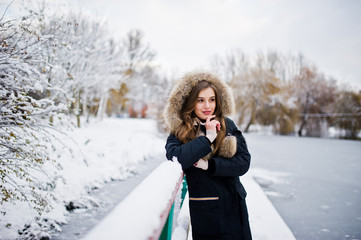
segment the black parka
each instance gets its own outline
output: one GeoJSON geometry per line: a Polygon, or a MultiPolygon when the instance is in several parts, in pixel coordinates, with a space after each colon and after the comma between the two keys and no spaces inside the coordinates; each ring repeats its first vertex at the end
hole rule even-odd
{"type": "MultiPolygon", "coordinates": [[[[200,240],[204,239],[236,240],[251,239],[251,234],[249,225],[247,208],[245,202],[246,192],[238,177],[245,174],[249,170],[251,157],[244,138],[242,134],[231,119],[225,117],[226,129],[226,135],[236,137],[237,150],[233,157],[228,158],[217,155],[213,155],[208,161],[210,167],[206,171],[193,166],[197,161],[212,152],[211,143],[206,136],[198,136],[193,140],[184,144],[175,136],[172,128],[165,147],[167,159],[174,161],[178,161],[181,165],[185,173],[188,186],[190,212],[193,240],[200,240]]],[[[220,80],[213,75],[201,73],[200,74],[190,75],[186,77],[188,79],[194,77],[198,82],[202,79],[209,80],[220,80]]],[[[178,117],[171,114],[177,112],[169,104],[172,100],[168,101],[168,112],[164,116],[170,115],[173,119],[178,117]]],[[[221,91],[222,96],[230,96],[221,91]]],[[[226,88],[223,84],[218,90],[222,89],[226,88]]],[[[201,131],[205,131],[204,126],[201,126],[201,131]]],[[[175,97],[180,97],[178,93],[175,97]]]]}
{"type": "Polygon", "coordinates": [[[212,151],[210,142],[205,136],[201,136],[187,143],[183,144],[172,134],[168,137],[166,145],[166,155],[169,160],[176,160],[181,164],[186,176],[189,193],[189,202],[193,235],[193,239],[251,239],[249,226],[247,209],[245,203],[246,192],[238,177],[248,172],[251,158],[244,139],[241,133],[230,119],[226,119],[227,134],[237,137],[237,153],[231,158],[226,158],[214,156],[209,162],[215,165],[207,172],[192,165],[212,151]]]}

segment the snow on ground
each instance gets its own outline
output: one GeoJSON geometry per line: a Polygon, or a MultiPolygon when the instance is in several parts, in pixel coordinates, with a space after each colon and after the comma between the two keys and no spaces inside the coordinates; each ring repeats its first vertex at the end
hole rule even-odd
{"type": "MultiPolygon", "coordinates": [[[[106,182],[114,180],[123,180],[137,172],[137,165],[142,164],[144,159],[165,153],[164,147],[166,136],[158,133],[155,120],[137,119],[123,119],[109,118],[102,121],[92,123],[79,129],[75,129],[66,136],[61,135],[62,142],[71,147],[72,152],[64,149],[58,160],[62,167],[61,174],[66,183],[60,179],[52,193],[57,197],[52,204],[54,208],[42,217],[47,221],[42,221],[43,225],[34,224],[31,213],[25,203],[4,206],[8,214],[0,219],[1,227],[5,223],[11,221],[13,226],[6,228],[0,227],[1,239],[14,239],[18,237],[17,232],[27,224],[31,224],[30,231],[36,236],[48,236],[47,229],[51,228],[61,230],[60,223],[66,223],[68,214],[65,205],[71,201],[77,207],[93,208],[102,205],[88,194],[91,189],[99,188],[106,182]]],[[[295,239],[287,226],[267,198],[259,186],[252,178],[252,171],[241,178],[248,192],[247,200],[252,230],[254,239],[270,240],[277,239],[295,239]]],[[[144,205],[144,196],[133,196],[131,203],[140,205],[144,205]]],[[[147,201],[147,206],[151,206],[152,202],[147,201]]],[[[129,202],[126,198],[122,203],[129,202]]],[[[167,178],[166,172],[163,178],[167,178]]],[[[114,225],[115,229],[120,227],[114,225]]],[[[136,230],[141,231],[143,227],[136,230]]]]}
{"type": "Polygon", "coordinates": [[[248,193],[246,199],[249,215],[250,224],[253,237],[254,240],[294,240],[296,239],[293,234],[290,230],[287,225],[267,197],[259,185],[254,181],[252,171],[251,171],[243,177],[241,177],[241,180],[248,193]]]}
{"type": "MultiPolygon", "coordinates": [[[[65,205],[72,201],[75,207],[86,208],[98,207],[100,204],[88,194],[90,190],[95,188],[99,188],[106,182],[114,180],[123,180],[137,172],[136,166],[143,163],[145,159],[164,152],[164,136],[160,136],[157,132],[156,122],[152,120],[136,119],[121,119],[109,118],[99,122],[95,122],[81,128],[68,133],[68,136],[60,135],[61,141],[67,146],[71,147],[71,152],[64,148],[58,158],[58,162],[62,168],[60,173],[63,178],[58,180],[56,187],[52,192],[56,199],[52,202],[53,208],[50,212],[42,216],[46,220],[40,221],[42,225],[36,224],[32,221],[33,215],[26,202],[17,202],[16,205],[10,204],[0,206],[2,210],[6,210],[7,214],[0,217],[0,239],[14,239],[18,237],[18,230],[24,228],[24,225],[31,225],[29,231],[37,237],[47,236],[47,228],[61,230],[60,223],[66,223],[68,214],[65,205]],[[10,227],[3,227],[8,223],[12,222],[10,227]]],[[[63,148],[59,143],[58,148],[63,148]]]]}

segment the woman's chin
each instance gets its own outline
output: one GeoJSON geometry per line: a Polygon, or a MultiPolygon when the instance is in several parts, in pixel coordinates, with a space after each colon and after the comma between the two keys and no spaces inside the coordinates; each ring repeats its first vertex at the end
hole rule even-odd
{"type": "Polygon", "coordinates": [[[203,115],[201,116],[196,116],[203,122],[205,122],[207,120],[208,116],[207,115],[203,115]]]}

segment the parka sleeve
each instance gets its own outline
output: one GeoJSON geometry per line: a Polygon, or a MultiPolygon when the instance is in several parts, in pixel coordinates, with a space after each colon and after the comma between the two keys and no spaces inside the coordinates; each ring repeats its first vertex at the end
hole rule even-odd
{"type": "Polygon", "coordinates": [[[210,141],[204,136],[200,136],[189,142],[184,144],[180,142],[174,134],[170,134],[167,140],[166,147],[165,145],[166,151],[166,155],[167,159],[173,161],[175,157],[181,165],[183,170],[193,166],[199,159],[209,154],[212,150],[210,141]]]}
{"type": "Polygon", "coordinates": [[[237,137],[237,149],[236,153],[233,157],[229,158],[219,157],[218,156],[211,159],[213,167],[213,176],[241,176],[245,174],[248,170],[250,166],[251,156],[249,152],[247,147],[246,142],[240,130],[236,126],[233,121],[227,118],[227,127],[229,127],[231,135],[237,137]]]}

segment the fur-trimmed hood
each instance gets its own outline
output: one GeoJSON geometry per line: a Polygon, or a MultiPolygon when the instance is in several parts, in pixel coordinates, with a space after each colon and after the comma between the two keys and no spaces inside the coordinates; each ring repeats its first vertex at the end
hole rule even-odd
{"type": "Polygon", "coordinates": [[[164,119],[167,126],[170,131],[173,132],[182,124],[182,120],[180,118],[180,111],[184,102],[187,98],[191,91],[200,81],[205,80],[215,85],[218,91],[219,96],[221,104],[222,111],[224,116],[229,116],[233,114],[234,110],[234,103],[232,91],[228,85],[214,74],[207,72],[191,72],[183,76],[184,77],[177,81],[171,92],[171,93],[164,110],[164,119]]]}

